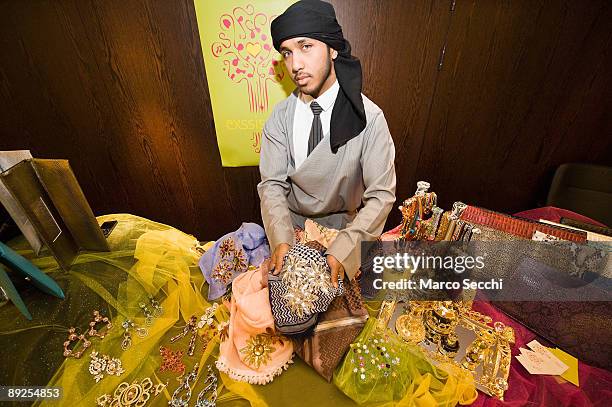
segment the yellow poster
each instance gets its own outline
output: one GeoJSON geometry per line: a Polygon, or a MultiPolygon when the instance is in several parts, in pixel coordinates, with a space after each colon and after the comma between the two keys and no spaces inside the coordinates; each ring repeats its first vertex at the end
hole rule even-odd
{"type": "Polygon", "coordinates": [[[262,129],[275,104],[287,97],[295,87],[281,59],[280,55],[273,47],[270,32],[270,24],[273,18],[281,13],[295,1],[288,0],[258,0],[246,1],[224,0],[194,0],[197,19],[212,107],[218,144],[223,166],[233,167],[258,165],[262,129]]]}

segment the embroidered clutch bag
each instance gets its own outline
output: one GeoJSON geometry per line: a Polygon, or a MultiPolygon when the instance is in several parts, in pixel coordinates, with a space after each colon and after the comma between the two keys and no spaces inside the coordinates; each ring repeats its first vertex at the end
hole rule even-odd
{"type": "Polygon", "coordinates": [[[319,250],[302,244],[297,244],[291,248],[284,258],[283,267],[279,276],[269,275],[268,283],[270,296],[270,302],[277,330],[287,335],[294,335],[304,333],[316,324],[318,314],[326,310],[334,299],[344,293],[343,282],[339,281],[338,289],[333,287],[330,280],[330,270],[325,259],[319,250]]]}

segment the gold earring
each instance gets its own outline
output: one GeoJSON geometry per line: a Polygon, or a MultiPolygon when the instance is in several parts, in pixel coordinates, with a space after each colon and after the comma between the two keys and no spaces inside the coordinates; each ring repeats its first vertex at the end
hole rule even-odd
{"type": "Polygon", "coordinates": [[[93,319],[89,323],[89,329],[87,333],[90,337],[98,336],[101,340],[105,337],[108,332],[112,327],[112,323],[109,318],[101,315],[99,311],[95,310],[93,312],[93,319]],[[101,323],[106,324],[106,330],[101,333],[94,327],[101,323]]]}
{"type": "Polygon", "coordinates": [[[154,316],[145,304],[144,302],[140,302],[139,305],[145,317],[145,324],[146,326],[150,326],[153,324],[154,320],[154,316]]]}
{"type": "Polygon", "coordinates": [[[97,384],[105,375],[110,375],[119,376],[124,373],[124,369],[122,367],[122,362],[117,358],[112,358],[107,355],[102,355],[98,357],[98,351],[93,351],[90,355],[91,360],[89,366],[89,372],[94,378],[97,384]]]}
{"type": "Polygon", "coordinates": [[[85,338],[85,334],[76,334],[76,328],[72,327],[69,330],[69,335],[67,340],[63,344],[64,350],[63,354],[65,358],[72,357],[78,359],[81,357],[85,350],[91,346],[91,342],[85,338]],[[71,342],[77,342],[81,340],[83,341],[82,349],[75,352],[74,349],[69,349],[68,347],[71,342]]]}
{"type": "Polygon", "coordinates": [[[153,298],[154,297],[149,297],[150,302],[153,308],[153,312],[152,313],[154,317],[161,317],[163,314],[163,308],[158,301],[153,298]]]}

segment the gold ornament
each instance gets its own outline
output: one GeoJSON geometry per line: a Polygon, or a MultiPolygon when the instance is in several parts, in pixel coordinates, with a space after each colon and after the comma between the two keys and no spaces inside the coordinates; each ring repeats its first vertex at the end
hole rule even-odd
{"type": "Polygon", "coordinates": [[[266,365],[271,359],[270,354],[277,350],[272,345],[271,337],[264,334],[259,334],[255,336],[251,336],[247,341],[246,346],[241,349],[240,352],[245,355],[245,362],[249,365],[257,369],[262,365],[266,365]]]}
{"type": "Polygon", "coordinates": [[[412,344],[416,344],[425,339],[426,334],[423,322],[423,307],[418,306],[415,301],[410,307],[410,313],[402,315],[398,317],[395,324],[396,330],[400,337],[405,341],[412,344]]]}
{"type": "Polygon", "coordinates": [[[85,351],[91,346],[91,341],[87,340],[85,334],[76,334],[76,328],[72,327],[68,331],[69,333],[68,338],[63,344],[64,351],[63,354],[65,358],[72,357],[78,359],[82,356],[85,351]],[[76,343],[80,341],[83,341],[81,349],[77,351],[68,347],[72,342],[76,343]]]}
{"type": "Polygon", "coordinates": [[[409,343],[418,344],[431,361],[449,363],[473,373],[478,388],[497,398],[503,400],[504,393],[507,389],[511,357],[510,344],[515,342],[514,330],[500,322],[493,323],[492,318],[473,310],[471,301],[409,301],[410,312],[393,319],[398,302],[394,301],[383,301],[378,317],[379,330],[388,326],[395,327],[397,334],[409,343]],[[466,343],[460,343],[459,339],[471,336],[472,340],[466,343]],[[423,339],[419,341],[423,334],[421,330],[425,330],[423,339]],[[459,354],[465,356],[455,357],[459,354]]]}
{"type": "Polygon", "coordinates": [[[108,375],[120,376],[125,371],[122,367],[122,362],[116,358],[112,358],[107,355],[102,355],[100,358],[97,351],[93,351],[90,355],[91,360],[89,366],[89,372],[94,378],[97,383],[103,378],[105,374],[108,375]]]}
{"type": "Polygon", "coordinates": [[[99,311],[95,310],[93,312],[92,319],[89,323],[89,329],[87,333],[90,337],[96,336],[101,339],[105,337],[108,332],[112,327],[112,323],[109,318],[101,315],[99,311]],[[97,325],[102,323],[106,325],[106,329],[102,332],[98,331],[96,328],[97,325]]]}
{"type": "Polygon", "coordinates": [[[136,380],[130,384],[127,382],[122,382],[115,390],[112,396],[109,394],[103,394],[96,399],[96,402],[99,407],[132,407],[130,406],[139,407],[144,406],[152,396],[154,397],[160,394],[167,385],[160,383],[154,386],[152,380],[147,377],[139,382],[136,380]]]}

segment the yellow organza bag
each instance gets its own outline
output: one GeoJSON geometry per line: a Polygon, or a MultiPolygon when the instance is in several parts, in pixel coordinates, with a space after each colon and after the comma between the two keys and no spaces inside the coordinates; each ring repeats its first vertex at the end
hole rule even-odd
{"type": "Polygon", "coordinates": [[[450,365],[433,366],[418,348],[404,342],[393,332],[380,324],[378,318],[370,318],[363,330],[353,343],[343,362],[335,372],[333,382],[343,392],[360,405],[385,406],[453,406],[457,404],[471,404],[477,397],[474,380],[469,373],[450,365]]]}

